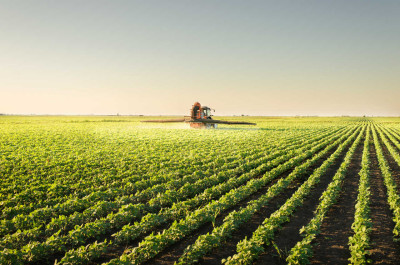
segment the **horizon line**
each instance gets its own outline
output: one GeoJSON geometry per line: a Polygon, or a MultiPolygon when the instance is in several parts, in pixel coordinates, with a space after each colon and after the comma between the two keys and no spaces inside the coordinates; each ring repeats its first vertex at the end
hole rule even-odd
{"type": "MultiPolygon", "coordinates": [[[[163,114],[152,114],[154,115],[146,114],[18,114],[0,113],[0,116],[60,116],[83,117],[87,116],[100,117],[105,117],[103,116],[110,117],[160,117],[165,116],[163,117],[178,116],[186,116],[182,115],[173,114],[169,115],[163,114]]],[[[321,115],[315,114],[317,115],[212,115],[218,117],[387,117],[400,118],[400,115],[342,115],[321,115]]]]}

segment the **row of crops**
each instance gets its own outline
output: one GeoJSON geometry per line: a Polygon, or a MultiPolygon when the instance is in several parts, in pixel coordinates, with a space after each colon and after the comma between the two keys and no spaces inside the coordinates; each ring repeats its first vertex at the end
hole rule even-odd
{"type": "Polygon", "coordinates": [[[0,174],[2,178],[0,189],[0,264],[221,264],[283,263],[306,264],[316,259],[315,247],[323,240],[335,205],[342,205],[351,216],[343,228],[349,234],[341,246],[346,249],[346,263],[365,264],[375,260],[374,252],[379,246],[370,238],[376,236],[375,217],[371,204],[376,199],[384,200],[392,216],[386,216],[392,224],[390,238],[394,242],[400,238],[400,204],[398,176],[400,165],[400,120],[393,118],[281,118],[251,117],[243,118],[258,122],[256,127],[224,127],[214,130],[193,130],[180,125],[142,125],[137,117],[18,117],[6,116],[0,118],[0,174]],[[353,202],[347,203],[341,201],[349,177],[355,175],[356,179],[353,202]],[[372,196],[371,181],[381,178],[385,193],[379,198],[372,196]],[[296,231],[289,237],[282,236],[286,231],[296,231]]]}

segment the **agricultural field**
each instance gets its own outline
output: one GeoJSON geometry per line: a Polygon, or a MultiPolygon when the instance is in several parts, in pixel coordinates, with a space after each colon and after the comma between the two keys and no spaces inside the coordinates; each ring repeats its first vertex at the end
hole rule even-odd
{"type": "Polygon", "coordinates": [[[140,122],[144,117],[106,116],[102,117],[36,116],[28,117],[0,116],[0,204],[1,212],[0,235],[0,264],[230,264],[367,264],[400,264],[400,118],[249,117],[228,117],[232,120],[256,122],[256,126],[222,125],[215,129],[189,129],[186,124],[145,124],[140,122]]]}

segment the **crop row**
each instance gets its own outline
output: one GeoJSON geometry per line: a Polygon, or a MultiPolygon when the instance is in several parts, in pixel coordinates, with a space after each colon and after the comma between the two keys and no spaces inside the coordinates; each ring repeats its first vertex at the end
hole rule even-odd
{"type": "MultiPolygon", "coordinates": [[[[197,171],[182,178],[175,178],[168,174],[161,176],[135,181],[135,179],[127,178],[129,182],[123,183],[121,187],[111,188],[104,190],[95,191],[85,197],[71,199],[51,207],[40,208],[28,214],[19,214],[10,220],[1,220],[1,230],[2,234],[8,234],[20,229],[22,230],[39,226],[45,224],[53,218],[63,215],[69,215],[75,212],[79,212],[95,205],[98,210],[94,211],[99,214],[103,209],[110,208],[109,211],[121,207],[121,203],[127,200],[135,201],[130,195],[142,192],[139,196],[150,198],[153,192],[149,192],[150,189],[156,190],[156,192],[162,192],[162,185],[170,185],[174,181],[173,185],[178,185],[194,178],[200,178],[208,175],[212,175],[216,169],[224,170],[238,166],[240,157],[239,155],[226,160],[223,162],[230,162],[214,169],[203,171],[197,171]],[[116,201],[107,203],[108,201],[116,199],[116,201]]],[[[250,159],[256,159],[260,154],[250,156],[250,159]]],[[[247,159],[243,162],[250,162],[247,159]]],[[[21,210],[21,205],[18,210],[21,210]]],[[[93,212],[87,215],[92,215],[93,212]]]]}
{"type": "MultiPolygon", "coordinates": [[[[112,204],[105,202],[101,202],[90,210],[87,210],[82,213],[76,213],[69,217],[60,217],[51,221],[46,227],[44,234],[49,234],[58,230],[67,231],[67,229],[75,225],[92,220],[99,216],[101,214],[107,213],[107,208],[103,207],[112,204]]],[[[285,150],[280,150],[270,155],[254,161],[241,165],[234,169],[222,172],[214,176],[201,179],[196,182],[197,188],[201,188],[200,184],[209,186],[214,184],[219,181],[229,178],[244,172],[275,157],[279,157],[285,150]]],[[[23,243],[34,240],[43,236],[43,232],[38,229],[30,229],[5,237],[0,243],[5,247],[14,248],[23,243]]],[[[155,196],[156,200],[151,200],[148,209],[155,211],[160,208],[166,206],[167,198],[171,198],[170,202],[173,202],[174,198],[170,196],[172,191],[161,196],[155,196]]],[[[195,190],[193,184],[187,182],[180,191],[180,196],[184,195],[186,190],[193,193],[195,190]]],[[[140,193],[133,197],[129,197],[132,201],[120,200],[121,202],[131,203],[134,198],[140,198],[140,193]]],[[[187,180],[190,178],[183,178],[188,182],[194,182],[187,180]]],[[[108,207],[108,210],[117,209],[108,207]]],[[[169,185],[172,187],[176,187],[178,185],[169,185]]],[[[322,139],[324,135],[317,137],[322,139]]],[[[285,151],[293,150],[290,148],[285,151]]],[[[125,210],[122,207],[122,212],[125,210]]],[[[152,197],[145,194],[148,197],[152,197]]]]}
{"type": "Polygon", "coordinates": [[[47,256],[64,248],[65,244],[69,243],[62,243],[71,241],[76,242],[72,244],[81,244],[85,237],[86,238],[91,237],[95,234],[101,234],[108,230],[112,226],[121,226],[121,218],[125,219],[127,223],[139,214],[141,209],[138,207],[143,207],[143,205],[133,205],[125,209],[120,213],[108,215],[106,219],[101,219],[97,220],[92,224],[87,224],[83,227],[76,228],[74,232],[70,232],[68,236],[61,237],[57,234],[50,237],[46,242],[42,243],[37,243],[33,242],[23,248],[23,251],[30,253],[36,253],[34,254],[29,254],[24,256],[32,257],[30,256],[36,257],[47,256]],[[84,236],[84,238],[80,237],[76,238],[78,231],[81,236],[84,236]],[[83,232],[86,230],[88,232],[83,232]],[[69,238],[72,240],[67,240],[69,238]]]}
{"type": "Polygon", "coordinates": [[[307,264],[309,259],[313,255],[312,248],[312,243],[316,236],[319,234],[322,223],[326,214],[330,208],[336,201],[340,193],[342,186],[342,184],[346,174],[348,165],[361,137],[361,136],[354,143],[351,149],[347,154],[344,161],[333,178],[332,182],[328,186],[326,190],[322,195],[314,216],[308,224],[300,230],[300,234],[303,236],[303,240],[299,242],[290,250],[290,254],[287,258],[287,262],[290,264],[307,264]]]}
{"type": "MultiPolygon", "coordinates": [[[[383,151],[376,132],[377,128],[373,127],[373,137],[376,151],[379,165],[381,171],[383,176],[387,194],[388,198],[388,203],[393,213],[393,219],[395,226],[393,231],[394,235],[394,239],[398,241],[400,237],[400,197],[397,192],[397,187],[392,175],[390,171],[390,168],[386,159],[383,154],[383,151]]],[[[387,145],[385,146],[389,147],[385,137],[381,138],[387,145]]],[[[379,130],[381,137],[383,136],[379,130]]]]}
{"type": "Polygon", "coordinates": [[[378,130],[379,135],[389,152],[391,156],[396,162],[400,167],[400,158],[399,154],[395,149],[389,142],[387,138],[389,138],[392,144],[393,143],[400,151],[400,145],[398,141],[391,135],[390,135],[388,131],[381,127],[379,127],[379,132],[378,130]]]}
{"type": "MultiPolygon", "coordinates": [[[[322,195],[324,198],[329,196],[335,189],[343,175],[350,161],[350,159],[363,134],[364,128],[362,133],[356,132],[344,142],[339,147],[320,167],[313,172],[313,173],[296,191],[285,203],[259,226],[250,239],[244,239],[237,244],[237,254],[236,254],[222,261],[227,264],[247,264],[258,257],[265,250],[266,246],[270,245],[274,237],[275,231],[280,228],[282,224],[290,221],[290,216],[293,214],[297,207],[301,206],[315,184],[318,183],[321,177],[338,158],[348,145],[353,141],[352,145],[346,154],[345,158],[326,191],[322,195]],[[357,136],[356,140],[353,139],[357,136]]],[[[327,202],[321,203],[317,209],[323,209],[327,202]]],[[[314,228],[317,224],[314,223],[307,227],[314,228]]],[[[289,258],[287,262],[293,262],[289,258]]]]}
{"type": "MultiPolygon", "coordinates": [[[[26,214],[36,209],[49,206],[55,206],[55,208],[63,208],[55,204],[61,204],[68,199],[71,199],[71,193],[73,192],[73,198],[82,198],[97,192],[103,192],[109,188],[120,189],[126,186],[133,190],[132,183],[137,183],[145,186],[154,185],[159,183],[166,179],[184,174],[192,174],[197,172],[211,170],[227,161],[233,161],[245,154],[250,155],[255,152],[251,150],[243,150],[239,150],[229,157],[228,154],[232,154],[232,151],[226,151],[199,159],[195,159],[195,164],[182,161],[183,163],[173,166],[176,162],[163,162],[155,160],[153,163],[159,163],[164,166],[160,169],[151,171],[148,168],[147,172],[134,171],[130,171],[129,168],[124,172],[116,176],[115,172],[111,174],[106,174],[102,171],[102,181],[101,185],[93,185],[92,179],[85,179],[73,184],[48,183],[37,185],[34,184],[26,190],[20,193],[12,195],[13,197],[3,201],[0,204],[3,209],[2,218],[9,219],[18,214],[26,214]],[[35,195],[35,201],[29,198],[35,195]],[[37,201],[41,196],[44,200],[37,201]],[[168,168],[168,173],[165,172],[165,168],[168,168]],[[78,190],[75,186],[79,186],[78,190]]],[[[138,163],[142,163],[139,159],[138,163]]]]}
{"type": "Polygon", "coordinates": [[[399,148],[400,148],[400,145],[398,141],[400,140],[400,133],[393,128],[391,128],[383,127],[388,131],[389,131],[392,136],[396,139],[394,142],[395,145],[399,148]]]}
{"type": "Polygon", "coordinates": [[[304,239],[297,243],[290,251],[290,253],[286,260],[290,264],[305,264],[312,255],[312,243],[316,236],[319,234],[321,226],[326,214],[330,208],[336,201],[342,188],[342,184],[347,172],[350,163],[354,153],[366,129],[364,125],[363,131],[354,142],[345,157],[343,162],[336,173],[331,182],[323,193],[320,198],[320,202],[315,212],[314,216],[308,224],[299,231],[303,238],[304,239]]]}
{"type": "MultiPolygon", "coordinates": [[[[226,192],[240,185],[252,177],[246,174],[237,180],[231,179],[227,182],[211,188],[201,195],[196,197],[191,200],[178,203],[171,208],[164,210],[158,214],[150,214],[142,219],[141,222],[124,226],[123,229],[114,235],[114,241],[97,243],[69,251],[60,262],[62,264],[82,264],[97,257],[102,253],[106,252],[109,245],[119,244],[131,241],[160,225],[183,217],[188,214],[191,209],[221,195],[226,192]]],[[[331,139],[327,139],[323,142],[330,142],[338,138],[337,136],[331,139]]],[[[311,147],[306,146],[296,153],[299,153],[311,147]]],[[[342,140],[347,136],[342,136],[342,140]]]]}
{"type": "Polygon", "coordinates": [[[370,128],[367,129],[366,137],[364,142],[362,159],[361,164],[361,169],[359,173],[360,178],[359,179],[357,202],[355,206],[355,210],[354,221],[351,227],[354,233],[354,235],[349,238],[349,247],[351,256],[349,260],[352,264],[367,264],[368,260],[367,255],[369,255],[370,241],[370,233],[372,228],[372,224],[370,216],[370,198],[371,196],[369,179],[370,177],[370,157],[369,153],[370,145],[369,146],[370,138],[370,128]]]}
{"type": "MultiPolygon", "coordinates": [[[[218,160],[221,154],[229,152],[244,152],[252,149],[252,143],[239,142],[228,149],[222,147],[226,146],[227,137],[221,138],[216,142],[203,141],[196,144],[196,149],[202,152],[196,153],[191,153],[190,144],[186,144],[188,137],[183,140],[172,139],[159,144],[159,140],[153,140],[154,147],[143,141],[125,137],[105,143],[96,136],[95,142],[92,136],[88,135],[88,141],[82,134],[76,144],[71,146],[57,139],[56,143],[60,145],[54,146],[49,142],[41,142],[33,148],[28,147],[33,143],[29,137],[23,144],[26,148],[20,152],[14,152],[4,157],[2,166],[3,172],[8,178],[4,180],[4,189],[10,188],[1,192],[7,196],[9,200],[0,202],[0,208],[35,202],[35,205],[46,205],[46,203],[54,203],[66,198],[71,194],[84,196],[91,193],[96,188],[105,184],[116,185],[132,174],[138,179],[146,178],[148,174],[167,172],[193,171],[202,170],[212,161],[218,160]],[[17,170],[23,170],[24,166],[28,167],[22,172],[13,172],[17,170]],[[182,152],[174,152],[175,148],[180,148],[182,152]],[[130,149],[130,143],[136,147],[130,149]],[[184,156],[185,152],[190,152],[188,156],[184,156]],[[216,149],[221,149],[221,152],[215,152],[216,149]],[[202,155],[203,152],[209,154],[206,156],[202,155]],[[89,146],[88,151],[83,148],[89,146]],[[27,188],[25,183],[31,184],[27,188]],[[156,152],[150,152],[156,148],[156,152]],[[66,153],[64,157],[60,155],[66,153]],[[23,189],[18,188],[23,185],[23,189]]],[[[273,137],[277,139],[282,137],[273,137]]],[[[269,140],[264,142],[268,144],[269,140]]]]}
{"type": "MultiPolygon", "coordinates": [[[[130,263],[135,264],[139,264],[153,257],[164,249],[169,245],[180,240],[197,229],[202,225],[208,222],[212,222],[221,212],[225,211],[247,197],[254,193],[286,171],[299,165],[301,161],[313,155],[316,151],[320,150],[323,146],[321,143],[305,153],[293,158],[287,162],[268,172],[262,177],[258,179],[253,179],[246,183],[246,185],[233,189],[218,200],[212,202],[188,215],[179,221],[175,221],[170,227],[159,234],[152,234],[146,237],[143,241],[139,243],[139,246],[131,250],[131,253],[122,255],[119,259],[112,260],[107,264],[125,264],[130,263]]],[[[329,143],[325,143],[325,146],[329,143]]]]}
{"type": "Polygon", "coordinates": [[[270,200],[285,190],[295,180],[306,174],[308,169],[317,163],[322,158],[328,154],[330,150],[339,144],[348,135],[345,135],[341,138],[340,138],[329,145],[321,152],[315,155],[304,163],[296,168],[285,178],[279,180],[269,188],[266,194],[262,195],[259,199],[248,202],[248,206],[240,209],[239,211],[232,211],[229,215],[224,218],[223,223],[219,226],[214,228],[211,233],[208,233],[199,237],[194,244],[188,246],[183,254],[179,259],[178,264],[182,265],[185,264],[192,264],[198,262],[198,260],[213,249],[221,246],[225,240],[231,236],[233,232],[239,229],[244,224],[257,212],[264,206],[268,204],[270,200]]]}
{"type": "MultiPolygon", "coordinates": [[[[246,179],[246,181],[258,175],[272,167],[276,166],[283,161],[294,155],[294,153],[300,153],[302,150],[291,151],[288,155],[278,156],[278,158],[260,166],[241,176],[239,181],[232,176],[231,178],[225,178],[229,182],[218,185],[214,184],[217,186],[210,185],[208,186],[212,187],[203,192],[201,195],[187,201],[176,203],[170,208],[163,208],[159,214],[153,214],[151,213],[144,217],[139,224],[139,228],[135,227],[137,223],[136,222],[133,231],[131,225],[124,226],[121,232],[115,235],[115,242],[122,242],[126,240],[126,238],[132,237],[138,233],[143,233],[152,226],[157,225],[170,219],[174,216],[176,217],[186,213],[198,205],[200,205],[214,198],[217,193],[225,192],[230,189],[234,185],[241,185],[246,179]],[[223,185],[229,183],[231,185],[223,185]]],[[[196,190],[196,186],[193,186],[191,190],[196,190]]],[[[268,161],[268,156],[264,162],[264,163],[268,161]]],[[[71,256],[68,252],[66,257],[71,256]]],[[[207,181],[205,182],[211,184],[207,181]]]]}
{"type": "MultiPolygon", "coordinates": [[[[142,177],[139,181],[138,176],[126,177],[123,181],[119,181],[119,186],[103,186],[97,187],[97,191],[92,192],[81,200],[81,195],[77,198],[71,199],[49,208],[39,209],[31,214],[30,217],[35,218],[35,215],[40,216],[45,216],[49,218],[60,215],[67,215],[72,212],[76,211],[80,211],[99,201],[110,200],[121,194],[124,195],[128,195],[151,187],[155,185],[159,185],[172,179],[175,179],[184,173],[181,171],[178,175],[172,170],[168,170],[173,172],[161,175],[154,172],[153,177],[142,177]]],[[[225,153],[221,153],[221,155],[214,159],[214,163],[208,163],[208,168],[201,171],[197,170],[191,174],[194,175],[200,175],[203,177],[206,175],[211,174],[217,170],[220,171],[230,166],[235,167],[239,161],[245,159],[240,163],[251,161],[257,158],[256,153],[260,158],[265,152],[265,150],[270,150],[279,145],[282,141],[274,141],[269,145],[264,146],[256,151],[241,152],[227,157],[225,153]],[[228,162],[234,162],[232,163],[225,164],[228,162]]],[[[34,206],[30,205],[18,205],[18,207],[10,207],[3,209],[2,215],[4,219],[9,219],[15,215],[20,214],[16,219],[14,223],[19,223],[18,218],[24,218],[24,214],[26,214],[33,208],[40,207],[35,204],[34,206]]],[[[289,139],[289,143],[298,138],[294,137],[289,139]]],[[[2,226],[8,226],[10,222],[2,221],[7,223],[2,226]]],[[[27,227],[17,227],[17,229],[26,229],[27,227]]],[[[188,175],[192,171],[188,171],[184,174],[188,175]]]]}

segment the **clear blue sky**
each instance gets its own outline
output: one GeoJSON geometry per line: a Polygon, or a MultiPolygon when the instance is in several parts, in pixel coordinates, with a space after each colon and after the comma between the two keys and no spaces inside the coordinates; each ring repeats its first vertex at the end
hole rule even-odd
{"type": "Polygon", "coordinates": [[[172,1],[93,1],[30,1],[0,0],[0,113],[41,114],[186,114],[194,101],[213,107],[219,115],[251,114],[256,115],[400,115],[400,1],[172,1]]]}

